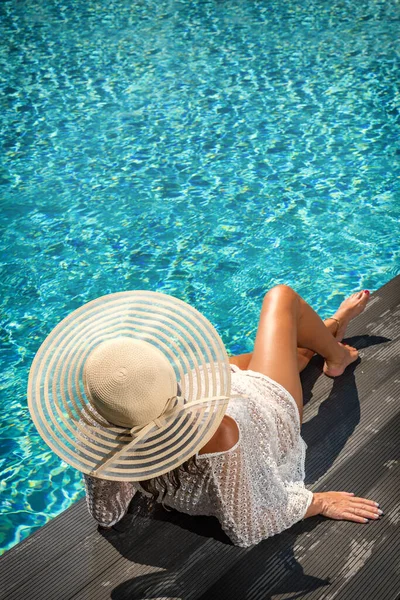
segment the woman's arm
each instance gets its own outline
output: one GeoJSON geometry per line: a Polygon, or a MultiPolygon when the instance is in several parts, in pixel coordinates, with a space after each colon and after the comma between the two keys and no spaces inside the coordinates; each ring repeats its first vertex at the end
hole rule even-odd
{"type": "Polygon", "coordinates": [[[303,518],[311,517],[320,514],[331,519],[346,520],[362,523],[366,523],[369,519],[376,520],[384,513],[380,509],[378,503],[364,498],[357,497],[352,493],[328,491],[330,492],[314,493],[312,501],[303,518]]]}
{"type": "Polygon", "coordinates": [[[84,475],[86,492],[87,505],[90,513],[100,526],[105,527],[111,527],[120,521],[127,512],[130,502],[136,491],[131,482],[109,481],[84,475]]]}

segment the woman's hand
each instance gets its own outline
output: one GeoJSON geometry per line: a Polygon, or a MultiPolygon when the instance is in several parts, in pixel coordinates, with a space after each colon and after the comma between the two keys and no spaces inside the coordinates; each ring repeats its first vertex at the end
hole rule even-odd
{"type": "Polygon", "coordinates": [[[309,508],[306,513],[305,518],[313,515],[320,514],[331,519],[342,520],[347,520],[360,523],[366,523],[369,519],[376,520],[384,513],[380,509],[378,503],[364,498],[355,497],[353,493],[329,491],[331,492],[313,493],[313,500],[309,508]]]}

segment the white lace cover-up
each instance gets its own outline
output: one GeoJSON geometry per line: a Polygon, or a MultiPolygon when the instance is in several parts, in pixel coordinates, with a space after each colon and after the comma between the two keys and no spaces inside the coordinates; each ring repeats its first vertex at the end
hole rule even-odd
{"type": "MultiPolygon", "coordinates": [[[[282,386],[260,373],[241,370],[232,365],[232,394],[247,396],[231,399],[226,413],[234,418],[239,428],[239,439],[235,446],[226,452],[198,455],[197,459],[203,473],[199,474],[180,473],[181,485],[177,492],[167,483],[167,493],[163,501],[165,505],[191,515],[211,515],[217,517],[222,527],[234,544],[245,547],[255,544],[288,528],[303,518],[312,500],[312,493],[304,487],[304,466],[306,445],[300,435],[300,426],[298,410],[294,399],[282,386]]],[[[111,526],[117,523],[125,514],[135,492],[141,489],[138,483],[108,481],[84,475],[89,512],[100,525],[111,526]]]]}

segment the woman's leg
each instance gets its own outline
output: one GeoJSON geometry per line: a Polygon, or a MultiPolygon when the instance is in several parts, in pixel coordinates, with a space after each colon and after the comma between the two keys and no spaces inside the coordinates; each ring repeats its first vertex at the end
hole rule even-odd
{"type": "Polygon", "coordinates": [[[358,353],[356,349],[345,346],[338,343],[319,317],[307,303],[295,292],[287,286],[280,285],[275,287],[267,293],[264,299],[253,353],[248,367],[252,370],[265,374],[279,383],[291,393],[297,403],[301,420],[302,416],[303,399],[298,367],[298,347],[306,348],[321,355],[325,358],[324,370],[327,375],[334,376],[340,375],[350,363],[357,359],[358,353]]]}
{"type": "MultiPolygon", "coordinates": [[[[247,353],[229,357],[229,362],[237,366],[242,370],[248,370],[249,366],[253,353],[247,353]]],[[[298,369],[299,373],[303,371],[308,364],[315,353],[307,349],[302,348],[298,348],[298,369]]]]}
{"type": "MultiPolygon", "coordinates": [[[[333,316],[325,320],[324,324],[339,342],[344,338],[347,326],[352,319],[363,311],[369,299],[370,291],[364,290],[351,295],[342,302],[339,308],[333,316]]],[[[314,351],[303,348],[297,348],[298,358],[298,367],[300,373],[307,366],[314,354],[314,351]]],[[[248,369],[253,353],[251,352],[235,356],[229,358],[230,363],[234,364],[243,370],[248,369]]]]}
{"type": "MultiPolygon", "coordinates": [[[[253,351],[249,353],[247,353],[229,357],[229,362],[237,366],[242,370],[246,370],[249,369],[249,365],[253,355],[253,351]]],[[[297,348],[298,362],[298,367],[299,373],[303,371],[308,364],[315,353],[311,350],[303,348],[297,348]]],[[[324,320],[324,324],[331,333],[336,337],[339,325],[337,321],[331,318],[324,320]]]]}

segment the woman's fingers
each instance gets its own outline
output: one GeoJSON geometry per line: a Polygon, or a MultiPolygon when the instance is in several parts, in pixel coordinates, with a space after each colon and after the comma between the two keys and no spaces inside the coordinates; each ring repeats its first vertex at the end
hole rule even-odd
{"type": "Polygon", "coordinates": [[[377,513],[375,512],[379,512],[379,507],[375,505],[377,504],[372,504],[360,501],[356,502],[352,502],[351,505],[357,508],[363,508],[366,510],[367,510],[377,513]]]}
{"type": "Polygon", "coordinates": [[[359,497],[355,497],[355,496],[350,500],[353,502],[361,503],[375,507],[379,507],[378,503],[375,502],[371,500],[359,497]]]}
{"type": "Polygon", "coordinates": [[[344,512],[342,516],[342,519],[360,523],[366,523],[369,521],[368,518],[363,517],[350,513],[344,512]]]}
{"type": "Polygon", "coordinates": [[[358,522],[364,522],[369,519],[376,520],[383,514],[381,510],[378,507],[375,502],[366,499],[358,498],[351,498],[343,508],[343,514],[344,518],[352,520],[358,522]]]}
{"type": "Polygon", "coordinates": [[[380,515],[367,510],[359,509],[354,510],[353,508],[349,510],[344,510],[342,514],[342,518],[353,521],[358,522],[366,522],[370,520],[375,520],[379,519],[380,515]]]}
{"type": "Polygon", "coordinates": [[[354,514],[359,515],[366,518],[378,518],[380,515],[378,511],[378,509],[374,508],[374,509],[361,505],[356,505],[358,506],[353,506],[346,512],[350,512],[354,514]]]}
{"type": "Polygon", "coordinates": [[[350,509],[349,512],[354,512],[363,516],[367,518],[379,518],[383,513],[381,509],[377,505],[375,502],[368,501],[364,499],[354,499],[354,501],[349,502],[350,509]]]}

